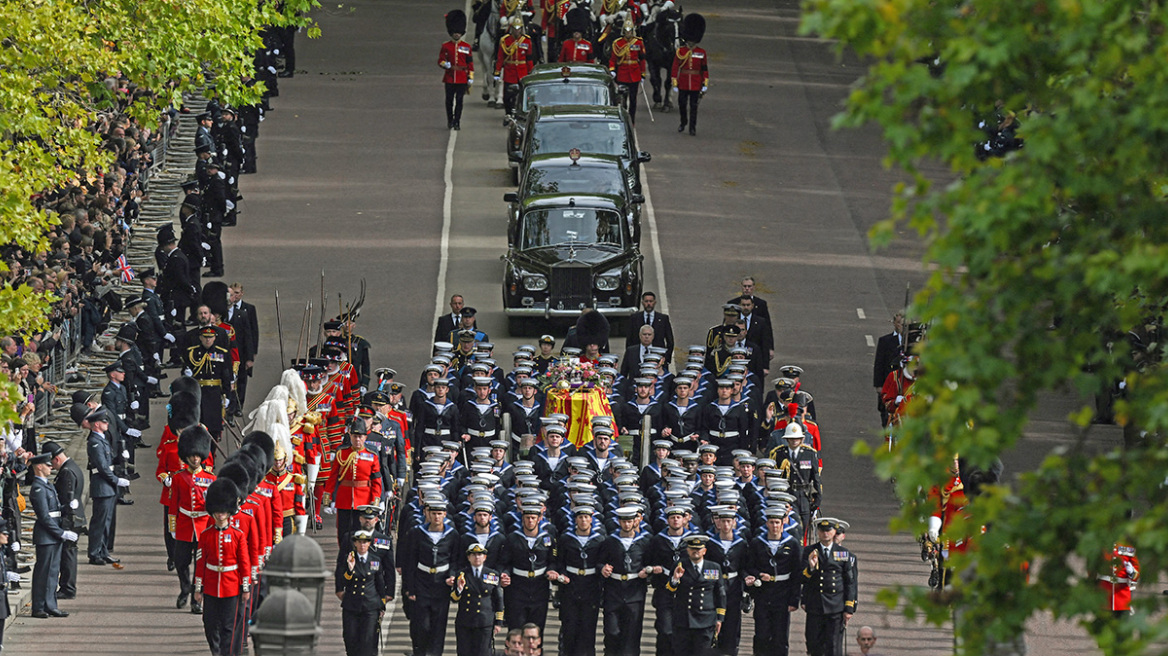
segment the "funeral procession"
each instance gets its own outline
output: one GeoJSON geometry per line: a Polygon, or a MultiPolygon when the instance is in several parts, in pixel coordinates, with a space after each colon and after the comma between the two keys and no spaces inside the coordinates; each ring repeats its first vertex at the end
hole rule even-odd
{"type": "MultiPolygon", "coordinates": [[[[1009,258],[1025,224],[992,234],[988,224],[952,238],[934,223],[965,216],[948,195],[975,201],[981,213],[1030,191],[1020,174],[995,200],[968,189],[975,175],[1007,176],[1026,157],[1044,157],[1042,130],[1060,113],[1054,100],[1023,102],[997,78],[991,107],[947,97],[991,52],[952,46],[956,33],[1003,20],[982,0],[939,9],[934,2],[860,3],[851,0],[467,0],[33,5],[12,29],[5,68],[45,50],[70,75],[61,89],[35,94],[45,122],[9,120],[9,227],[0,271],[0,650],[20,654],[345,654],[350,656],[841,656],[882,654],[1157,654],[1168,643],[1160,562],[1168,450],[1152,447],[1167,394],[1153,387],[1164,303],[1151,284],[1126,293],[1102,293],[1109,275],[1164,277],[1147,259],[1080,279],[1079,305],[1061,306],[1055,265],[1035,266],[1027,293],[1050,294],[1032,310],[962,280],[1027,267],[1009,258]],[[98,45],[84,65],[70,60],[72,49],[35,45],[42,31],[71,30],[98,45]],[[980,342],[962,325],[961,307],[1001,318],[980,342]],[[966,127],[949,141],[940,131],[908,137],[909,121],[947,120],[966,127]],[[981,229],[1002,255],[959,261],[981,229]],[[957,143],[951,159],[930,160],[922,143],[957,143]],[[32,173],[42,146],[56,175],[32,173]]],[[[1060,226],[1025,251],[1033,257],[1059,258],[1104,209],[1059,195],[1060,226]]],[[[12,88],[43,82],[41,70],[6,78],[12,88]]]]}

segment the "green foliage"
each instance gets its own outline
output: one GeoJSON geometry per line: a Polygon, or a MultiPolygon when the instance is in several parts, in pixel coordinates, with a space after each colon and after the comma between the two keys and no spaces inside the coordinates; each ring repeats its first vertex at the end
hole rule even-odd
{"type": "MultiPolygon", "coordinates": [[[[913,316],[931,323],[917,395],[893,454],[876,453],[877,471],[896,475],[898,493],[907,500],[942,481],[953,452],[983,466],[1022,438],[1040,392],[1079,393],[1084,405],[1066,419],[1080,441],[1020,476],[1012,489],[996,490],[973,504],[969,532],[991,525],[966,563],[976,574],[956,584],[953,595],[964,611],[956,627],[966,653],[981,653],[987,639],[1003,638],[1041,610],[1082,621],[1107,654],[1129,654],[1168,636],[1168,623],[1151,619],[1159,598],[1144,601],[1136,615],[1118,622],[1110,619],[1094,576],[1107,568],[1101,555],[1120,539],[1138,547],[1146,580],[1156,580],[1156,563],[1168,562],[1165,515],[1163,435],[1168,435],[1168,387],[1159,335],[1168,288],[1168,174],[1168,8],[1160,4],[1117,0],[968,0],[955,3],[924,0],[807,0],[802,31],[836,40],[869,62],[867,74],[853,89],[836,126],[879,125],[888,145],[887,163],[904,170],[911,180],[895,189],[891,217],[873,230],[874,244],[888,243],[898,225],[910,225],[926,239],[926,262],[937,267],[913,304],[913,316]],[[1128,386],[1115,414],[1127,430],[1127,448],[1111,448],[1090,431],[1091,397],[1122,379],[1128,386]],[[975,122],[1015,117],[1026,146],[1002,159],[977,160],[973,144],[986,138],[975,122]],[[920,170],[925,161],[949,167],[953,181],[927,180],[920,170]],[[1146,348],[1132,349],[1128,332],[1141,335],[1146,348]],[[941,61],[944,69],[934,76],[922,61],[941,61]],[[1024,561],[1034,565],[1028,581],[1020,573],[1024,561]]],[[[946,602],[915,590],[900,591],[911,607],[935,620],[946,602]]],[[[919,530],[927,509],[910,501],[898,523],[919,530]]]]}
{"type": "MultiPolygon", "coordinates": [[[[319,36],[319,27],[303,14],[319,6],[316,0],[286,0],[278,5],[242,0],[3,0],[0,4],[0,213],[0,244],[15,244],[33,253],[47,249],[44,234],[55,219],[34,205],[35,195],[76,183],[108,166],[110,159],[94,129],[99,115],[129,114],[146,127],[156,127],[161,110],[182,104],[182,94],[215,82],[207,92],[232,105],[256,103],[262,90],[246,84],[263,25],[307,25],[309,37],[319,36]],[[132,95],[117,83],[121,75],[140,89],[132,95]]],[[[0,336],[42,325],[51,297],[34,297],[3,285],[0,289],[0,336]]],[[[0,401],[0,420],[11,418],[11,403],[0,401]]]]}

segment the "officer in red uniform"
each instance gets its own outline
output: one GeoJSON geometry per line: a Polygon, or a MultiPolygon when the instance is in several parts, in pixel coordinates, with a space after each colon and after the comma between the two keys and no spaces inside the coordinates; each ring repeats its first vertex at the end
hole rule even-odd
{"type": "Polygon", "coordinates": [[[709,79],[707,54],[705,50],[696,45],[703,39],[706,24],[704,17],[696,13],[686,15],[681,26],[681,35],[686,44],[676,50],[672,66],[671,75],[673,85],[678,91],[678,105],[680,116],[679,132],[685,131],[688,121],[689,135],[695,136],[699,100],[707,90],[709,79]]]}
{"type": "Polygon", "coordinates": [[[307,515],[305,507],[305,489],[306,479],[304,475],[294,473],[288,469],[288,459],[283,447],[277,443],[274,454],[275,463],[273,468],[268,474],[265,479],[273,485],[280,500],[282,511],[281,533],[283,538],[296,532],[303,533],[306,529],[307,515]]]}
{"type": "MultiPolygon", "coordinates": [[[[198,424],[200,398],[194,393],[186,391],[177,391],[171,396],[168,406],[168,420],[156,451],[158,462],[156,469],[156,477],[163,486],[159,503],[163,506],[163,529],[168,558],[167,563],[168,571],[173,571],[175,567],[174,540],[168,519],[172,496],[172,475],[184,469],[185,465],[178,454],[178,439],[183,429],[198,424]]],[[[208,466],[209,460],[203,465],[208,466]]],[[[194,389],[198,389],[197,382],[194,389]]]]}
{"type": "Polygon", "coordinates": [[[339,450],[330,476],[327,480],[322,502],[327,512],[334,509],[337,513],[338,542],[341,548],[345,547],[345,537],[360,524],[358,509],[362,506],[380,503],[383,488],[378,455],[364,448],[367,435],[366,423],[358,417],[349,423],[350,445],[339,450]]]}
{"type": "Polygon", "coordinates": [[[1140,576],[1140,567],[1134,547],[1116,543],[1111,554],[1107,554],[1110,560],[1111,571],[1110,575],[1098,575],[1099,587],[1107,594],[1110,601],[1110,609],[1117,618],[1131,612],[1131,604],[1132,592],[1135,588],[1140,576]]]}
{"type": "Polygon", "coordinates": [[[967,499],[958,459],[954,456],[950,479],[943,487],[934,487],[930,492],[930,500],[935,510],[928,520],[927,538],[939,547],[941,558],[939,588],[947,584],[946,579],[949,573],[944,564],[948,559],[951,552],[962,553],[968,549],[968,541],[962,538],[953,539],[945,534],[956,518],[965,514],[967,499]]]}
{"type": "Polygon", "coordinates": [[[451,39],[442,45],[437,64],[445,70],[443,80],[445,87],[445,108],[448,121],[448,129],[459,130],[464,97],[474,78],[473,52],[470,45],[461,40],[466,31],[467,21],[465,13],[458,8],[445,15],[447,31],[451,39]]]}
{"type": "Polygon", "coordinates": [[[231,519],[238,509],[239,490],[229,479],[215,481],[208,489],[206,496],[206,508],[215,522],[199,536],[195,575],[194,601],[204,605],[203,621],[205,635],[213,654],[233,655],[242,654],[246,620],[244,610],[250,595],[250,574],[252,567],[247,539],[243,532],[231,525],[231,519]]]}
{"type": "Polygon", "coordinates": [[[570,38],[563,41],[560,47],[558,61],[563,62],[586,62],[590,63],[596,61],[592,43],[583,36],[588,29],[590,21],[588,12],[581,8],[577,7],[572,9],[567,13],[565,31],[571,34],[570,38]]]}
{"type": "Polygon", "coordinates": [[[636,35],[634,21],[625,21],[623,25],[623,35],[613,43],[608,67],[616,82],[626,90],[625,97],[626,107],[631,121],[635,124],[637,97],[639,86],[647,70],[646,49],[642,39],[636,35]]]}
{"type": "MultiPolygon", "coordinates": [[[[171,494],[168,516],[169,529],[174,540],[174,564],[180,583],[180,592],[175,605],[180,609],[186,606],[191,590],[191,576],[190,567],[200,535],[210,520],[203,504],[206,491],[215,479],[215,475],[203,469],[202,462],[208,457],[211,447],[211,436],[203,426],[198,425],[182,430],[178,440],[178,454],[185,467],[169,477],[171,494]]],[[[197,614],[203,611],[197,600],[191,607],[191,612],[197,614]]]]}
{"type": "Polygon", "coordinates": [[[534,43],[524,32],[524,23],[521,17],[515,16],[510,19],[510,33],[500,38],[494,73],[495,81],[502,81],[504,85],[504,109],[509,116],[514,109],[519,89],[520,80],[530,72],[534,65],[534,43]]]}

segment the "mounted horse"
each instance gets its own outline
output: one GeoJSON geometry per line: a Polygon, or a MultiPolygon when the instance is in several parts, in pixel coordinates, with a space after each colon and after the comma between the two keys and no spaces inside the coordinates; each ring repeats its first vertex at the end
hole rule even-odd
{"type": "Polygon", "coordinates": [[[645,26],[644,37],[650,82],[653,90],[652,99],[654,108],[660,108],[664,111],[669,111],[672,106],[672,87],[670,83],[670,73],[675,53],[682,44],[680,25],[682,20],[682,14],[674,7],[672,2],[667,2],[657,14],[655,20],[645,26]]]}

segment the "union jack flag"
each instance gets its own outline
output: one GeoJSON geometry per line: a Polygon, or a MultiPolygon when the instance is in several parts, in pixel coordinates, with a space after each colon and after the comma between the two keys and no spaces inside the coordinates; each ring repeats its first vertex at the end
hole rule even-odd
{"type": "Polygon", "coordinates": [[[122,255],[117,258],[116,262],[117,268],[121,275],[121,280],[127,283],[135,279],[135,274],[132,268],[127,261],[125,255],[122,255]]]}

